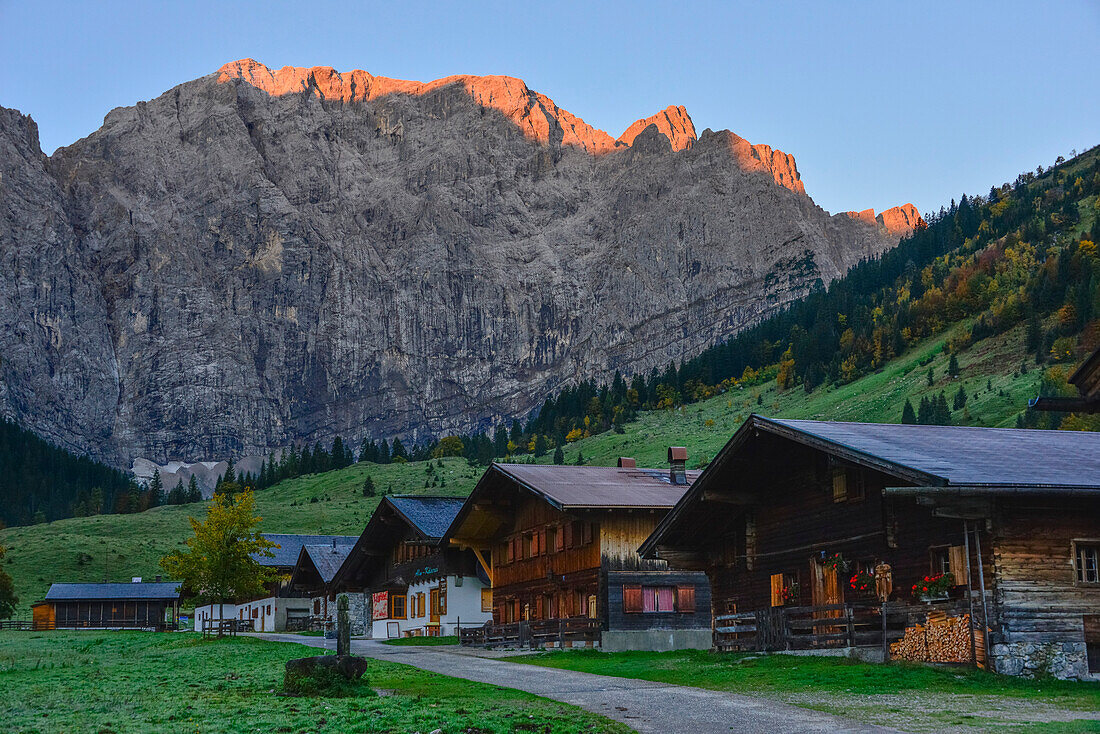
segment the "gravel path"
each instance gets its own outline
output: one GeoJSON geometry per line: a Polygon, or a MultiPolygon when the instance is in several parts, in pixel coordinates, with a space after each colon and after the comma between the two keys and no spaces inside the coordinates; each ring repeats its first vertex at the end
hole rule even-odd
{"type": "MultiPolygon", "coordinates": [[[[895,730],[858,723],[839,717],[762,698],[647,681],[591,674],[508,662],[504,660],[463,654],[441,647],[414,647],[385,645],[373,640],[352,640],[352,652],[358,655],[405,664],[455,677],[522,690],[546,698],[570,704],[624,723],[642,734],[680,732],[699,734],[810,732],[886,732],[895,730]]],[[[335,641],[295,635],[266,634],[262,638],[332,649],[335,641]]]]}

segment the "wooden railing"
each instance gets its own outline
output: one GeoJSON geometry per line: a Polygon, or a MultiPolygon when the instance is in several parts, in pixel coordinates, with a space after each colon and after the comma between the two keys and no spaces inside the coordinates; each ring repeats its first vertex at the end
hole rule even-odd
{"type": "Polygon", "coordinates": [[[885,604],[849,604],[791,607],[775,607],[742,613],[716,616],[714,620],[714,647],[721,651],[763,651],[806,650],[857,647],[880,647],[887,656],[889,644],[901,638],[906,628],[922,621],[933,608],[954,616],[968,612],[965,602],[951,601],[933,605],[892,602],[885,604]]]}
{"type": "Polygon", "coordinates": [[[533,620],[502,624],[487,623],[479,627],[459,628],[459,642],[464,645],[506,646],[538,648],[552,643],[562,648],[567,643],[586,642],[598,642],[600,638],[600,622],[596,619],[578,617],[541,620],[533,620]]]}
{"type": "Polygon", "coordinates": [[[23,620],[5,620],[0,622],[0,630],[39,631],[78,629],[140,629],[153,630],[158,632],[179,630],[178,623],[147,620],[74,620],[68,621],[42,620],[35,621],[23,620]]]}

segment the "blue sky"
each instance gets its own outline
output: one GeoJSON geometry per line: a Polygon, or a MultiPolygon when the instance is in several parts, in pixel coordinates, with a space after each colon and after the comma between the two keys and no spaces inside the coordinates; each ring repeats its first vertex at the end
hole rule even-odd
{"type": "Polygon", "coordinates": [[[979,193],[1056,157],[1100,143],[1100,82],[1095,45],[1100,35],[1100,0],[911,3],[767,2],[752,3],[630,2],[353,2],[60,2],[0,0],[0,104],[34,116],[47,152],[93,132],[110,109],[157,96],[177,84],[214,71],[224,62],[250,56],[272,67],[325,65],[400,78],[427,80],[458,73],[515,75],[590,123],[616,136],[635,120],[673,103],[685,105],[699,130],[728,128],[754,143],[766,143],[795,155],[808,194],[829,211],[887,207],[910,200],[925,212],[964,192],[979,193]]]}

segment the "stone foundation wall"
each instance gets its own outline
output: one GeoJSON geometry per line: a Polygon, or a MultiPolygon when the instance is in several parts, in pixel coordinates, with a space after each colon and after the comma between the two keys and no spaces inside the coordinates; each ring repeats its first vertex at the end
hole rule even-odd
{"type": "Polygon", "coordinates": [[[996,672],[1008,675],[1028,677],[1043,677],[1050,676],[1061,679],[1089,679],[1085,642],[1037,643],[1020,643],[996,643],[990,650],[996,672]]]}
{"type": "MultiPolygon", "coordinates": [[[[356,636],[369,634],[369,614],[370,604],[369,595],[362,593],[347,593],[349,604],[349,617],[351,625],[351,635],[356,636]]],[[[328,620],[335,623],[337,614],[337,602],[329,599],[328,606],[328,620]]],[[[324,610],[324,602],[322,597],[316,597],[315,600],[320,602],[320,608],[324,610]]]]}

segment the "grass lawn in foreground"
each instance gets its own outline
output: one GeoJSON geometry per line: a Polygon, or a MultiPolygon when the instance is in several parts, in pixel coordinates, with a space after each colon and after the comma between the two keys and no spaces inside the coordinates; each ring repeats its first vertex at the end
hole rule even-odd
{"type": "Polygon", "coordinates": [[[1012,731],[1100,732],[1100,684],[1051,680],[1039,681],[1001,676],[965,668],[941,668],[902,664],[870,664],[837,657],[716,653],[690,650],[665,653],[576,651],[550,652],[508,658],[514,662],[770,697],[789,703],[873,723],[919,732],[970,731],[1007,727],[1012,731]]]}
{"type": "Polygon", "coordinates": [[[429,732],[439,728],[448,733],[484,734],[500,732],[630,732],[628,728],[597,715],[519,691],[457,679],[390,662],[369,660],[369,684],[360,698],[302,698],[279,696],[285,660],[318,654],[314,648],[249,638],[228,638],[203,641],[198,635],[184,633],[92,632],[0,633],[0,719],[3,732],[93,732],[119,734],[131,732],[429,732]],[[371,687],[392,695],[374,696],[371,687]]]}
{"type": "Polygon", "coordinates": [[[426,636],[403,638],[398,638],[384,641],[384,644],[398,646],[437,646],[458,645],[458,638],[454,634],[447,636],[435,636],[437,637],[426,636]]]}

